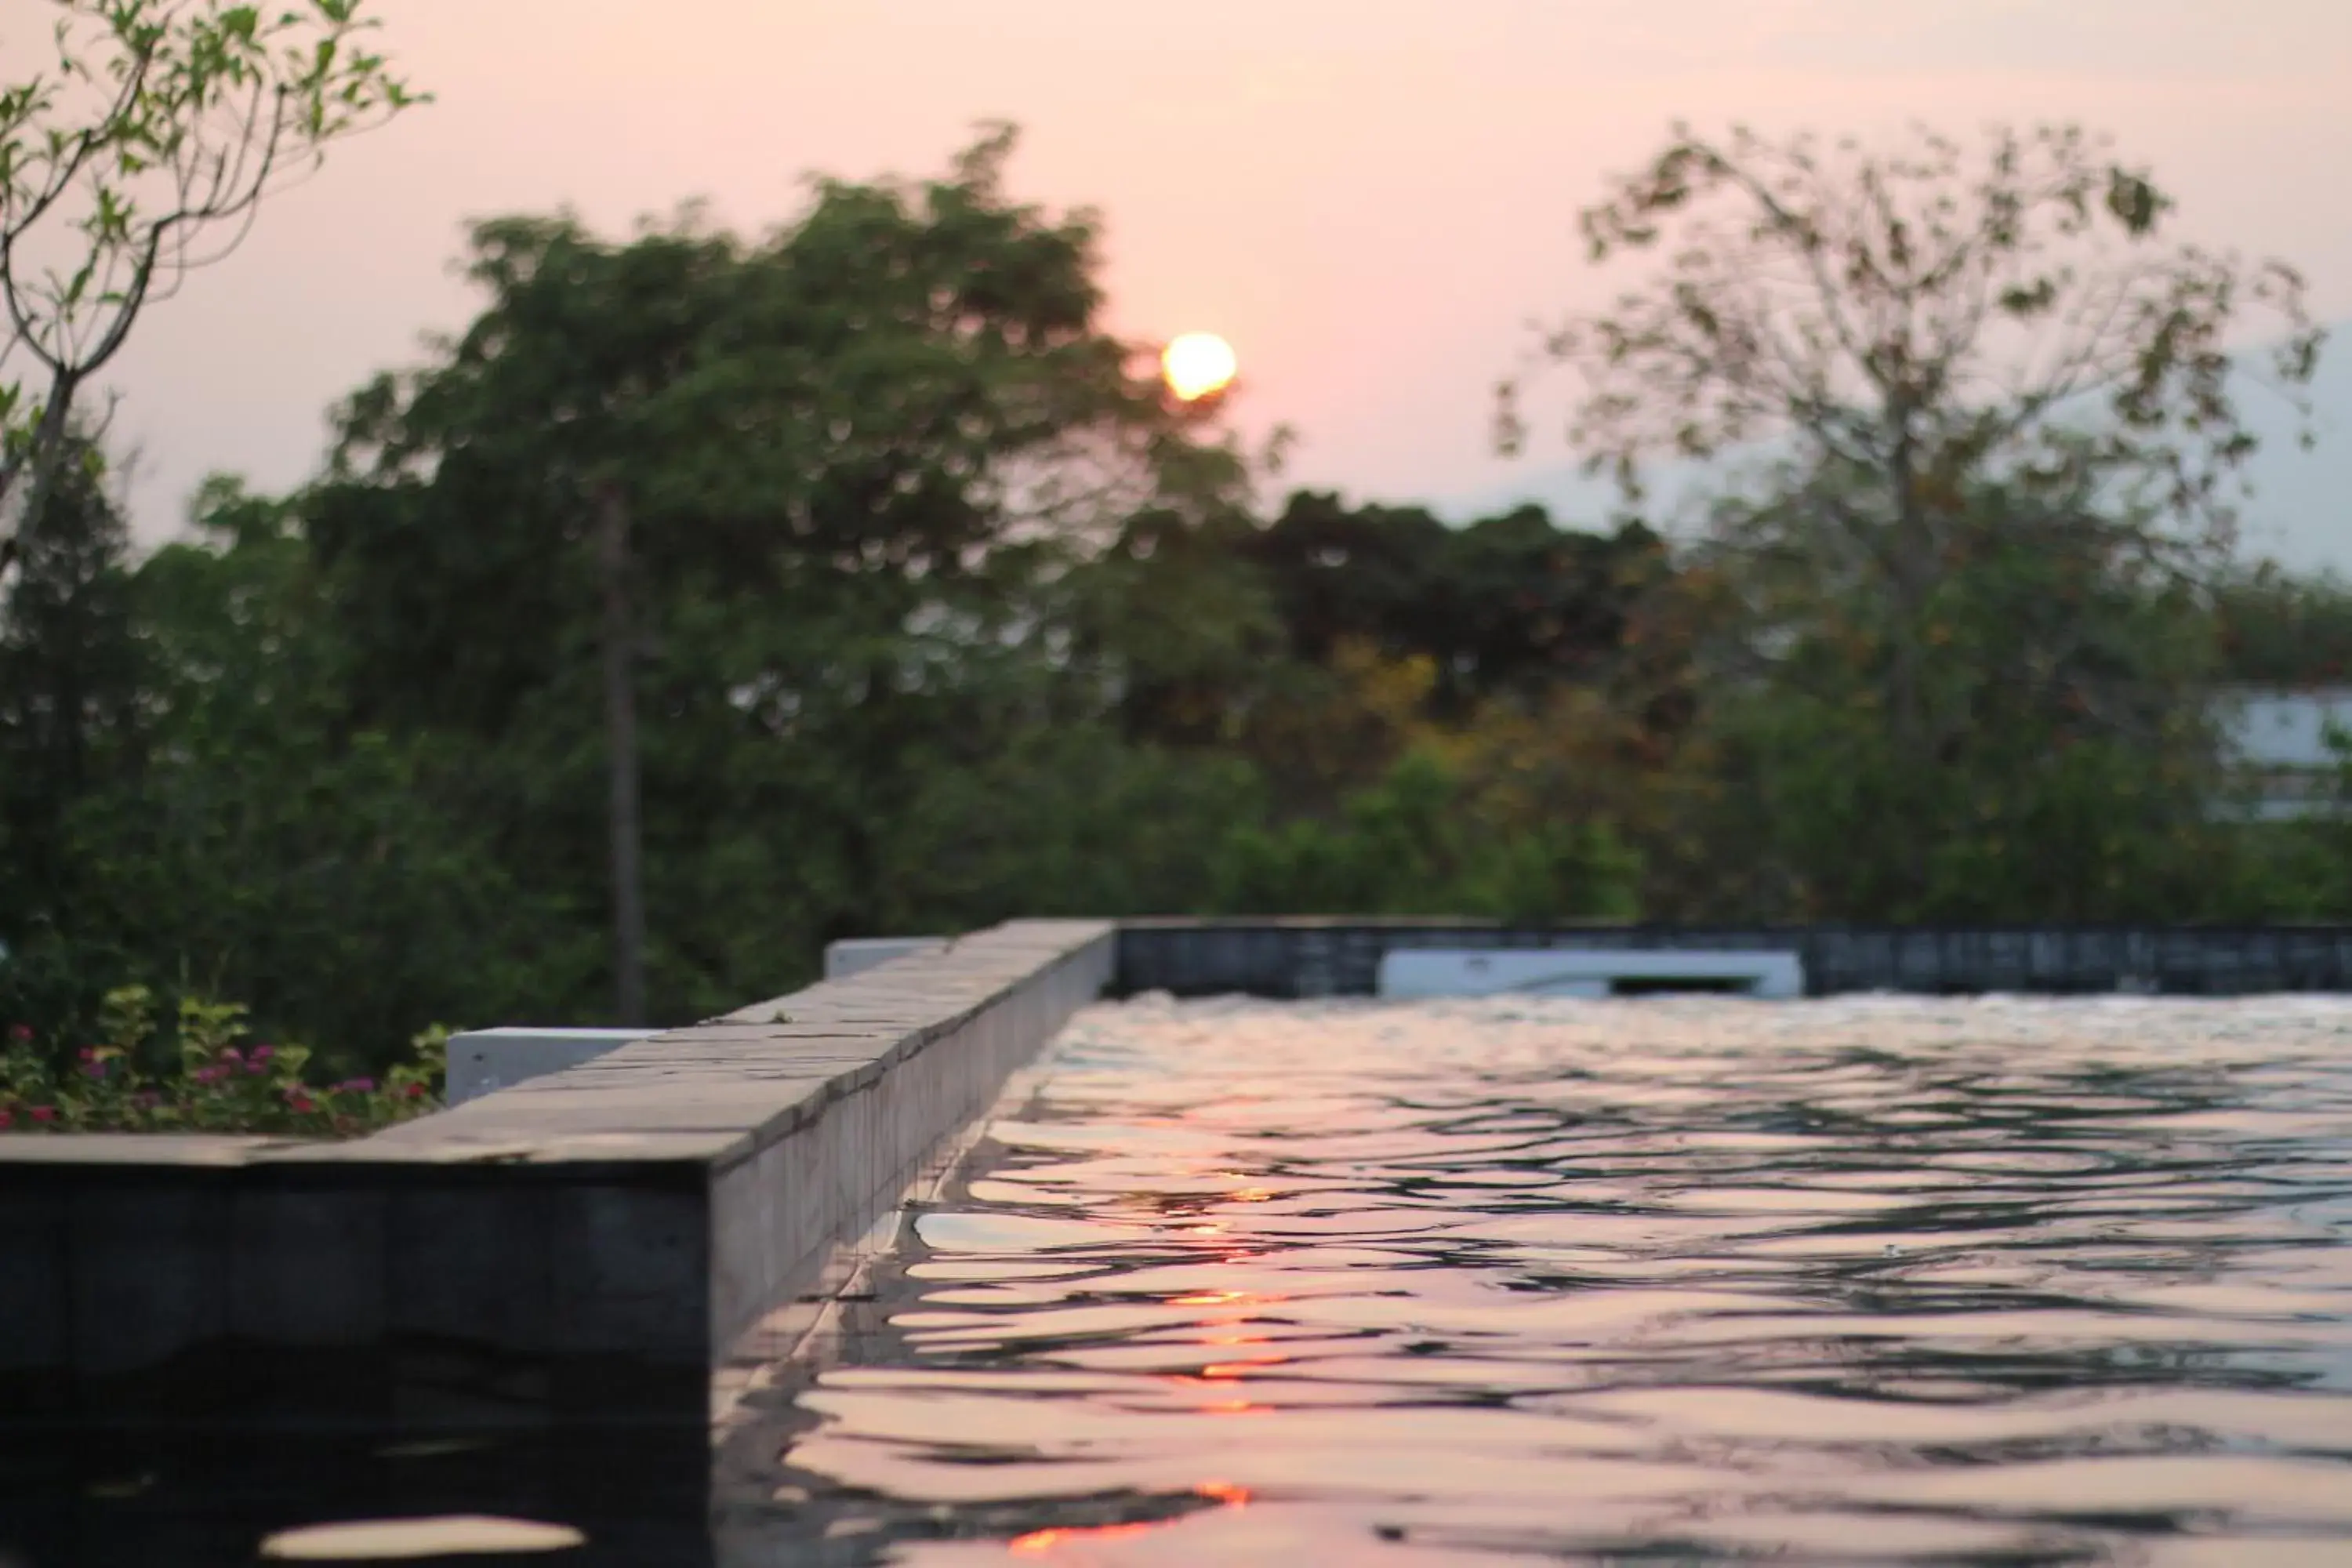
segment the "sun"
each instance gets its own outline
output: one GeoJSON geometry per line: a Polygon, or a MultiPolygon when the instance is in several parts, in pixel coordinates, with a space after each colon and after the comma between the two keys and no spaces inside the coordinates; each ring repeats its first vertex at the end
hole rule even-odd
{"type": "Polygon", "coordinates": [[[1222,338],[1210,332],[1193,331],[1181,334],[1168,344],[1161,357],[1163,374],[1169,387],[1181,401],[1192,402],[1221,390],[1231,383],[1238,370],[1234,350],[1222,338]]]}

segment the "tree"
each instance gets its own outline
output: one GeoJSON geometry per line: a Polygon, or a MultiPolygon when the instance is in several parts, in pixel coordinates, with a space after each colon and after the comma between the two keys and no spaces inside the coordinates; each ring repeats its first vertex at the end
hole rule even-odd
{"type": "Polygon", "coordinates": [[[509,550],[483,561],[479,540],[460,528],[414,542],[418,549],[471,567],[472,584],[431,573],[403,607],[433,616],[421,637],[444,655],[465,656],[467,643],[519,656],[520,667],[476,688],[474,704],[510,701],[518,675],[561,654],[553,638],[536,649],[482,636],[486,624],[531,605],[544,631],[557,616],[567,554],[593,584],[604,725],[617,1017],[633,1026],[645,1018],[645,932],[637,730],[637,549],[631,539],[670,436],[661,405],[709,346],[730,305],[730,279],[740,260],[734,242],[682,226],[619,248],[595,242],[572,222],[514,219],[478,226],[470,276],[491,295],[491,306],[454,345],[446,365],[401,384],[383,380],[352,401],[337,463],[347,469],[362,459],[383,495],[425,504],[481,500],[508,512],[509,550]],[[481,567],[505,568],[495,584],[480,583],[481,567]]]}
{"type": "Polygon", "coordinates": [[[56,919],[58,902],[71,897],[63,844],[67,818],[79,797],[108,780],[135,748],[144,665],[134,626],[129,529],[81,450],[72,449],[48,506],[20,536],[20,569],[0,592],[0,860],[11,894],[0,917],[14,928],[5,932],[21,944],[30,922],[56,919]]]}
{"type": "Polygon", "coordinates": [[[1103,691],[1127,740],[1187,750],[1229,747],[1244,727],[1270,668],[1282,662],[1281,627],[1265,577],[1247,552],[1257,525],[1244,510],[1234,507],[1194,519],[1155,508],[1129,519],[1112,545],[1062,579],[1058,615],[1073,631],[1071,659],[1099,671],[1103,691]]]}
{"type": "Polygon", "coordinates": [[[1002,678],[1007,663],[1066,664],[1071,638],[1053,584],[1147,505],[1193,516],[1233,502],[1243,471],[1200,412],[1173,405],[1137,349],[1103,331],[1094,221],[1011,201],[1001,184],[1012,136],[995,132],[930,182],[823,183],[802,219],[755,243],[683,222],[614,245],[566,220],[508,219],[476,230],[472,273],[490,297],[481,318],[424,370],[368,386],[344,409],[335,472],[305,509],[358,642],[362,711],[391,722],[498,742],[500,795],[529,877],[567,885],[584,865],[607,867],[618,1005],[682,1011],[733,986],[773,984],[777,947],[876,904],[892,812],[918,794],[926,767],[972,767],[1035,705],[1069,697],[1063,682],[1002,678]],[[597,670],[607,784],[603,853],[584,855],[576,811],[587,669],[597,670]],[[648,918],[640,937],[627,887],[640,842],[648,918]],[[743,936],[745,898],[773,911],[755,942],[743,936]],[[633,824],[623,773],[641,774],[644,821],[633,824]],[[823,914],[773,904],[801,890],[823,914]]]}
{"type": "MultiPolygon", "coordinates": [[[[0,352],[0,379],[20,354],[30,365],[18,378],[0,380],[0,521],[16,501],[18,530],[38,513],[73,446],[73,412],[87,385],[119,353],[143,308],[172,295],[189,270],[223,257],[244,237],[265,197],[317,166],[329,143],[377,124],[420,100],[364,43],[376,23],[359,16],[362,0],[308,0],[279,12],[214,0],[55,0],[54,55],[46,68],[0,87],[0,291],[10,333],[0,352]]],[[[0,575],[18,547],[14,531],[0,534],[0,575]]]]}
{"type": "Polygon", "coordinates": [[[1749,500],[1723,500],[1694,569],[1731,585],[1739,605],[1701,651],[1707,735],[1718,744],[1733,830],[1714,835],[1722,859],[1740,855],[1781,877],[1787,906],[1807,916],[1945,921],[2177,919],[2202,912],[2223,845],[2205,819],[2220,777],[2205,697],[2213,650],[2203,589],[2144,545],[2147,519],[2108,512],[2092,493],[1971,484],[1962,506],[1944,521],[1948,552],[1924,601],[1911,608],[1867,568],[1790,546],[1836,477],[1813,473],[1749,500]],[[1914,734],[1888,722],[1891,673],[1902,648],[1922,648],[1914,734]]]}
{"type": "Polygon", "coordinates": [[[292,506],[216,478],[198,493],[189,536],[128,567],[124,532],[86,466],[75,462],[26,542],[0,648],[0,1018],[29,1025],[61,1046],[87,1042],[107,992],[138,984],[167,998],[192,993],[236,996],[271,1037],[312,1040],[336,1060],[381,1067],[421,1026],[541,1016],[542,998],[566,998],[597,963],[593,935],[583,951],[565,909],[506,879],[480,826],[463,820],[454,748],[353,723],[348,650],[292,506]]]}
{"type": "Polygon", "coordinates": [[[74,847],[90,889],[70,935],[110,941],[131,962],[106,984],[132,980],[246,1001],[264,1026],[294,1030],[334,1058],[382,1065],[423,1026],[504,1022],[593,971],[594,944],[577,941],[560,904],[515,886],[493,853],[487,824],[467,820],[449,781],[459,763],[435,737],[394,735],[356,721],[349,703],[351,648],[299,523],[299,506],[217,477],[202,487],[192,507],[193,537],[165,546],[141,564],[134,582],[138,624],[151,663],[143,700],[146,754],[136,773],[89,798],[76,815],[74,847]]]}
{"type": "MultiPolygon", "coordinates": [[[[2229,344],[2251,310],[2267,310],[2284,331],[2270,359],[2280,385],[2301,410],[2324,335],[2308,323],[2301,275],[2276,259],[2253,264],[2168,239],[2172,203],[2144,172],[2113,160],[2106,143],[2072,128],[1992,132],[1974,168],[1955,142],[1921,130],[1901,150],[1880,155],[1846,139],[1826,158],[1809,136],[1776,144],[1743,129],[1721,144],[1678,127],[1668,148],[1580,217],[1591,260],[1661,251],[1665,268],[1605,313],[1570,321],[1546,340],[1545,354],[1584,376],[1568,434],[1591,471],[1610,470],[1638,494],[1641,464],[1662,457],[1702,458],[1780,437],[1807,464],[1833,461],[1864,488],[1838,511],[1860,543],[1884,556],[1894,584],[1916,597],[1966,480],[2083,473],[2139,490],[2164,514],[2225,531],[2232,521],[2227,482],[2255,447],[2236,410],[2229,344]]],[[[1506,446],[1523,440],[1515,383],[1505,383],[1500,415],[1506,446]]]]}
{"type": "MultiPolygon", "coordinates": [[[[2080,592],[2195,608],[2232,537],[2237,476],[2256,443],[2239,416],[2232,340],[2263,316],[2281,329],[2270,363],[2278,389],[2303,409],[2322,338],[2305,318],[2303,279],[2282,262],[2253,263],[2170,240],[2172,203],[2147,176],[2075,129],[1990,132],[1977,157],[1924,130],[1884,154],[1845,141],[1827,153],[1807,136],[1775,143],[1742,130],[1722,142],[1678,128],[1667,149],[1582,216],[1592,258],[1655,252],[1664,264],[1607,311],[1570,321],[1542,344],[1545,356],[1580,374],[1568,434],[1591,471],[1609,470],[1638,499],[1643,467],[1657,460],[1767,457],[1764,496],[1716,512],[1714,568],[1741,634],[1742,657],[1713,678],[1718,703],[1749,702],[1754,684],[1793,673],[1787,655],[1847,647],[1865,681],[1851,694],[1882,738],[1890,775],[1920,782],[1966,751],[1979,715],[1953,691],[2002,679],[1999,646],[1954,643],[1958,604],[1982,605],[1993,574],[2026,572],[2026,553],[2050,552],[2080,592]]],[[[1922,889],[1934,878],[1930,834],[1901,833],[1891,876],[1922,889]]],[[[2131,706],[2178,698],[2182,673],[2160,659],[2131,706]]],[[[1517,384],[1505,384],[1499,415],[1506,447],[1525,439],[1517,384]]],[[[2067,665],[2063,637],[2035,647],[2067,665]]],[[[2110,698],[2131,673],[2107,672],[2110,698]]]]}
{"type": "Polygon", "coordinates": [[[2291,687],[2342,684],[2352,678],[2352,584],[2334,574],[2300,578],[2266,561],[2224,577],[2217,591],[2223,679],[2247,684],[2291,687]]]}
{"type": "Polygon", "coordinates": [[[1344,506],[1337,496],[1308,491],[1292,495],[1279,516],[1245,545],[1246,555],[1265,571],[1298,658],[1323,662],[1343,640],[1369,642],[1393,655],[1421,654],[1433,659],[1439,706],[1458,718],[1481,700],[1509,689],[1531,691],[1555,680],[1605,680],[1622,650],[1633,605],[1664,572],[1663,542],[1637,523],[1605,535],[1557,525],[1541,507],[1525,506],[1454,529],[1419,507],[1344,506]]]}
{"type": "Polygon", "coordinates": [[[1269,824],[1245,818],[1232,825],[1217,847],[1220,907],[1238,912],[1482,916],[1524,923],[1628,917],[1635,909],[1639,865],[1605,824],[1545,811],[1524,814],[1451,765],[1432,748],[1410,750],[1373,783],[1349,794],[1330,818],[1306,817],[1269,824]]]}

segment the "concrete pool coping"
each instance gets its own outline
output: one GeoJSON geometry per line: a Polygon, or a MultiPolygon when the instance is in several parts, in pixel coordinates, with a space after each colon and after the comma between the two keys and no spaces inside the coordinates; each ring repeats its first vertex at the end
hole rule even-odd
{"type": "Polygon", "coordinates": [[[0,1147],[0,1424],[291,1420],[373,1423],[708,1422],[710,1370],[773,1303],[813,1282],[834,1245],[868,1226],[933,1149],[991,1103],[1002,1083],[1111,980],[1115,931],[1107,921],[1013,921],[922,953],[625,1046],[591,1061],[343,1144],[260,1138],[14,1135],[0,1147]]]}

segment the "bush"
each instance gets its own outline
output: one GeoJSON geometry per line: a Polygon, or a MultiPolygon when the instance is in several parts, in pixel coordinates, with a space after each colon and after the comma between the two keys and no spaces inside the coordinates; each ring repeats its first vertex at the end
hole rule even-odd
{"type": "Polygon", "coordinates": [[[445,1075],[446,1030],[436,1026],[415,1037],[406,1059],[391,1067],[381,1079],[364,1077],[321,1084],[305,1076],[313,1053],[298,1044],[249,1041],[245,1007],[192,997],[181,1001],[171,1030],[159,1027],[152,994],[132,985],[107,994],[95,1044],[40,1039],[29,1025],[11,1025],[0,1058],[0,1131],[268,1133],[316,1138],[356,1137],[437,1109],[445,1075]]]}
{"type": "Polygon", "coordinates": [[[1334,821],[1304,818],[1269,826],[1244,820],[1228,832],[1217,855],[1221,910],[1241,914],[1316,912],[1364,915],[1463,915],[1526,923],[1623,919],[1635,913],[1640,864],[1605,822],[1536,816],[1514,819],[1444,759],[1429,751],[1414,751],[1401,759],[1379,783],[1347,795],[1334,821]]]}

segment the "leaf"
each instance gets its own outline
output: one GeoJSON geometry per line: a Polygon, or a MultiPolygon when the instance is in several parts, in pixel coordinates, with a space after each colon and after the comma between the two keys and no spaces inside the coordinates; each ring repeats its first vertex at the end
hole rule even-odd
{"type": "Polygon", "coordinates": [[[2110,173],[2106,200],[2108,209],[2134,237],[2149,232],[2168,203],[2146,178],[2117,167],[2110,173]]]}

